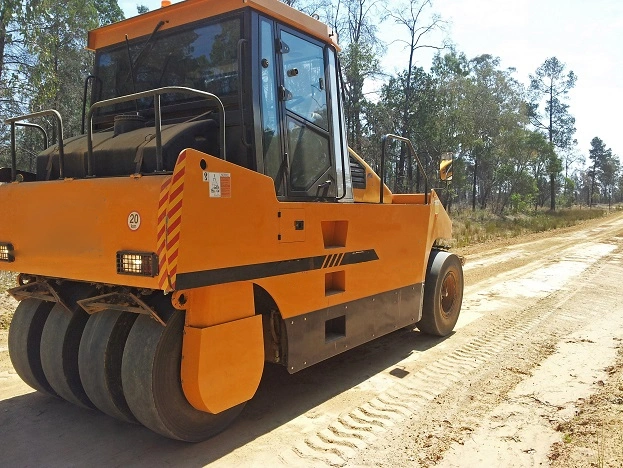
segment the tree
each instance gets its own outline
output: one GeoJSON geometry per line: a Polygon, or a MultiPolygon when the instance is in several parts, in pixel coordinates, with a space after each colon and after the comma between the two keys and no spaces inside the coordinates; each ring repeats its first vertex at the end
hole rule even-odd
{"type": "Polygon", "coordinates": [[[362,119],[363,108],[366,104],[363,89],[366,80],[380,74],[380,68],[377,51],[379,43],[376,33],[376,26],[372,18],[377,10],[377,2],[373,0],[345,0],[346,10],[344,14],[343,24],[344,34],[347,44],[340,54],[340,58],[344,72],[345,101],[344,106],[348,140],[352,147],[357,151],[361,151],[363,126],[362,119]]]}
{"type": "Polygon", "coordinates": [[[603,184],[605,193],[608,197],[608,201],[609,209],[611,208],[612,200],[612,193],[616,186],[619,173],[620,173],[620,162],[618,158],[613,155],[609,155],[606,160],[603,166],[602,171],[602,184],[603,184]]]}
{"type": "Polygon", "coordinates": [[[477,196],[480,200],[480,207],[485,208],[495,193],[501,188],[503,181],[502,174],[499,170],[507,156],[506,148],[512,140],[513,133],[524,127],[527,122],[521,85],[512,76],[513,69],[503,70],[499,68],[499,58],[484,54],[469,61],[470,75],[460,82],[461,90],[458,110],[460,122],[460,138],[461,150],[472,164],[472,209],[476,210],[477,196]]]}
{"type": "MultiPolygon", "coordinates": [[[[401,117],[400,127],[397,129],[401,136],[413,138],[413,131],[416,127],[415,120],[420,112],[416,110],[419,104],[425,103],[426,98],[431,98],[431,93],[421,93],[417,99],[414,95],[422,85],[424,70],[414,66],[415,55],[418,50],[428,48],[439,50],[443,49],[446,45],[436,45],[424,42],[432,32],[443,29],[445,23],[437,13],[429,17],[425,14],[432,6],[431,0],[412,0],[404,6],[393,7],[388,13],[397,25],[401,26],[407,30],[409,34],[407,40],[398,39],[397,42],[403,43],[408,53],[408,66],[400,80],[402,86],[398,95],[402,98],[397,102],[396,110],[401,117]]],[[[397,169],[397,181],[403,180],[405,175],[405,164],[407,162],[408,190],[412,190],[413,170],[413,164],[406,147],[402,144],[397,169]]],[[[426,152],[415,142],[416,150],[422,153],[426,152]]],[[[431,88],[430,84],[423,83],[427,88],[431,88]]],[[[421,108],[430,107],[422,104],[421,108]]]]}
{"type": "MultiPolygon", "coordinates": [[[[123,13],[115,0],[70,0],[62,3],[49,0],[32,0],[24,3],[19,10],[15,10],[11,22],[13,30],[11,41],[5,43],[11,47],[12,56],[5,51],[1,78],[2,111],[11,115],[51,108],[57,109],[63,117],[65,137],[76,133],[80,130],[81,100],[84,80],[92,67],[92,55],[85,48],[88,30],[123,18],[123,13]],[[17,57],[16,45],[19,41],[19,60],[13,59],[11,63],[7,63],[6,57],[17,57]]],[[[33,132],[19,131],[20,155],[32,169],[32,160],[40,144],[33,132]]],[[[5,131],[1,136],[2,157],[8,157],[8,136],[5,131]]],[[[53,142],[56,135],[56,126],[46,122],[42,122],[53,142]]]]}
{"type": "MultiPolygon", "coordinates": [[[[572,143],[572,138],[575,131],[575,118],[569,114],[568,106],[565,102],[569,91],[574,87],[577,78],[573,71],[565,72],[565,64],[560,62],[556,57],[550,57],[536,71],[534,75],[530,75],[530,87],[531,99],[529,110],[531,122],[536,128],[546,132],[550,142],[557,148],[566,150],[572,143]],[[545,106],[543,111],[539,113],[539,107],[544,98],[545,106]]],[[[556,173],[550,173],[550,210],[555,210],[556,205],[555,198],[556,194],[555,183],[556,173]]]]}
{"type": "Polygon", "coordinates": [[[611,149],[606,147],[605,143],[599,137],[594,137],[591,141],[591,147],[589,150],[589,159],[593,163],[589,172],[590,184],[587,202],[590,208],[594,202],[595,190],[600,187],[606,190],[614,185],[618,169],[618,160],[615,161],[611,149]]]}
{"type": "MultiPolygon", "coordinates": [[[[382,87],[381,94],[381,101],[391,117],[390,124],[385,133],[398,133],[402,136],[409,138],[414,146],[426,171],[430,169],[428,165],[432,155],[439,156],[435,140],[437,105],[435,81],[432,76],[425,72],[423,68],[413,66],[413,70],[401,72],[395,77],[390,78],[387,84],[382,87]],[[406,94],[405,89],[411,90],[406,94]]],[[[406,145],[402,144],[394,166],[395,176],[394,183],[391,187],[396,193],[410,193],[415,189],[419,189],[420,174],[416,166],[414,159],[407,150],[406,145]],[[416,175],[414,184],[414,171],[416,175]]]]}
{"type": "Polygon", "coordinates": [[[100,1],[88,0],[73,0],[62,3],[49,1],[46,10],[36,17],[31,17],[31,28],[25,37],[30,54],[34,57],[34,63],[30,70],[30,110],[49,108],[57,109],[64,116],[67,136],[77,133],[80,127],[80,98],[84,79],[92,67],[92,54],[84,50],[88,30],[123,18],[123,14],[115,0],[100,1]]]}

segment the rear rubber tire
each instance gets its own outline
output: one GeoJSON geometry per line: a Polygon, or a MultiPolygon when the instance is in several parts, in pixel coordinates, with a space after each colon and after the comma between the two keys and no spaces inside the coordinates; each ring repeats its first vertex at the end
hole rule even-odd
{"type": "Polygon", "coordinates": [[[8,345],[10,358],[16,372],[25,383],[34,389],[52,396],[58,396],[49,383],[42,368],[40,352],[41,338],[44,327],[54,303],[31,298],[21,300],[17,307],[10,325],[8,337],[8,345]]]}
{"type": "Polygon", "coordinates": [[[138,423],[128,406],[123,392],[121,376],[121,366],[123,353],[126,341],[132,327],[138,315],[133,313],[128,313],[112,310],[106,310],[90,315],[81,338],[78,356],[79,371],[83,387],[91,402],[102,412],[123,421],[133,423],[138,423]]]}
{"type": "Polygon", "coordinates": [[[164,327],[149,317],[141,315],[137,318],[127,339],[122,362],[122,380],[125,397],[132,412],[143,425],[155,432],[169,438],[190,442],[204,441],[225,429],[243,409],[245,402],[218,414],[212,414],[195,409],[185,398],[180,380],[184,313],[176,310],[171,316],[164,327]]]}
{"type": "Polygon", "coordinates": [[[416,324],[419,330],[430,335],[445,336],[451,333],[459,317],[463,294],[463,273],[460,259],[456,255],[443,251],[433,250],[429,258],[424,290],[422,319],[416,324]]]}
{"type": "Polygon", "coordinates": [[[41,341],[41,360],[44,373],[51,386],[58,395],[67,401],[86,408],[94,408],[83,388],[79,374],[78,361],[78,353],[81,337],[89,315],[83,310],[78,308],[72,312],[65,308],[62,304],[58,303],[52,308],[43,330],[41,341]]]}

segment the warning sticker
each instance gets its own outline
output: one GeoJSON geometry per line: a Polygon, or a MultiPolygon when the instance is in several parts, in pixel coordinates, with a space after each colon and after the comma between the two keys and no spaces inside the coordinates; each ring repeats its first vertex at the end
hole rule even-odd
{"type": "Polygon", "coordinates": [[[210,197],[219,198],[231,198],[231,173],[204,172],[204,181],[206,181],[206,173],[207,175],[207,182],[209,182],[209,189],[210,197]]]}

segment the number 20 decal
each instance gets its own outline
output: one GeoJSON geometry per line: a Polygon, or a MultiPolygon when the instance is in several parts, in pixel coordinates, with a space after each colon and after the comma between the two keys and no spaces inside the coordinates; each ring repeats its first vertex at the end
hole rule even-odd
{"type": "Polygon", "coordinates": [[[130,229],[130,230],[135,231],[140,227],[141,222],[141,218],[139,213],[135,211],[129,214],[127,222],[130,229]]]}

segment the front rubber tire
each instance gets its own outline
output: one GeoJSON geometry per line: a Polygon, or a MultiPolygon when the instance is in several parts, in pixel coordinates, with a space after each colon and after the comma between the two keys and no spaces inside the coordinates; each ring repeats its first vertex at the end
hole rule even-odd
{"type": "Polygon", "coordinates": [[[25,383],[34,389],[52,396],[58,396],[49,383],[42,368],[40,352],[41,338],[44,327],[54,303],[32,298],[28,298],[21,301],[17,307],[12,319],[8,336],[8,345],[10,358],[15,371],[25,383]]]}
{"type": "Polygon", "coordinates": [[[122,312],[114,310],[104,310],[89,317],[81,339],[78,358],[80,376],[85,392],[93,404],[102,412],[122,421],[133,423],[137,421],[128,406],[123,392],[121,374],[122,357],[128,335],[138,315],[133,313],[122,312]]]}
{"type": "Polygon", "coordinates": [[[168,438],[191,442],[203,441],[217,434],[227,427],[243,409],[245,402],[218,414],[212,414],[195,409],[186,399],[181,384],[181,356],[184,320],[184,312],[176,311],[171,316],[164,327],[145,314],[137,318],[127,339],[122,362],[122,380],[123,390],[129,407],[138,421],[151,430],[168,438]]]}
{"type": "Polygon", "coordinates": [[[445,251],[433,250],[429,258],[424,290],[422,318],[416,325],[423,333],[438,336],[446,336],[452,332],[457,322],[460,312],[464,287],[462,266],[459,258],[455,255],[445,251]]]}
{"type": "Polygon", "coordinates": [[[42,366],[46,377],[51,386],[58,395],[70,403],[86,408],[93,409],[94,407],[83,388],[79,373],[78,358],[79,346],[83,331],[89,316],[84,310],[77,308],[72,312],[63,305],[57,302],[51,310],[43,330],[40,349],[42,366]]]}

